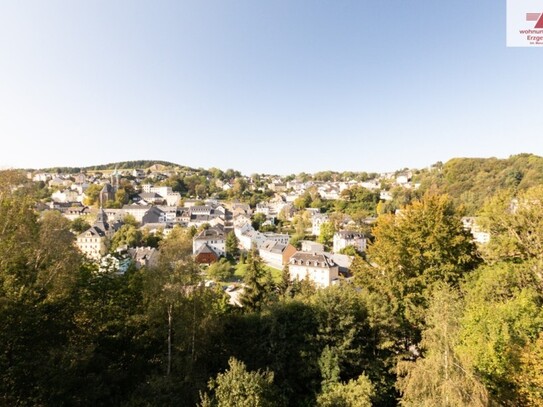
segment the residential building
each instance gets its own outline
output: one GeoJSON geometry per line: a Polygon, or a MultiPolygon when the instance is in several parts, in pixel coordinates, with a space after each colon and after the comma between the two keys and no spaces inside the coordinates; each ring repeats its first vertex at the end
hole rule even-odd
{"type": "Polygon", "coordinates": [[[210,264],[219,260],[220,256],[215,249],[215,248],[206,243],[205,243],[198,248],[198,250],[194,254],[196,262],[200,264],[210,264]]]}
{"type": "Polygon", "coordinates": [[[367,245],[367,238],[365,234],[359,232],[351,231],[339,231],[334,234],[333,239],[333,253],[339,253],[340,251],[348,246],[353,246],[357,250],[361,252],[365,252],[367,245]]]}
{"type": "Polygon", "coordinates": [[[301,244],[301,251],[304,252],[324,252],[324,246],[323,244],[312,241],[305,240],[300,242],[301,244]]]}
{"type": "Polygon", "coordinates": [[[131,257],[137,269],[144,267],[151,268],[156,266],[158,262],[159,253],[156,248],[148,247],[136,247],[134,248],[129,248],[128,251],[129,256],[131,257]]]}
{"type": "Polygon", "coordinates": [[[102,209],[101,209],[98,214],[96,222],[88,229],[77,236],[76,243],[79,249],[87,256],[92,259],[97,260],[99,259],[107,253],[107,242],[113,235],[118,225],[110,225],[107,221],[107,217],[102,209]]]}
{"type": "Polygon", "coordinates": [[[203,230],[193,238],[193,254],[197,254],[197,253],[202,246],[207,245],[219,256],[223,256],[226,254],[226,250],[225,243],[226,239],[225,234],[223,228],[219,227],[214,227],[203,230]]]}
{"type": "Polygon", "coordinates": [[[308,279],[314,283],[319,288],[325,288],[339,281],[339,269],[337,264],[323,253],[319,253],[297,252],[291,256],[289,263],[289,272],[291,280],[300,280],[308,279]]]}
{"type": "Polygon", "coordinates": [[[259,250],[259,254],[263,261],[268,265],[277,269],[281,269],[284,265],[288,264],[290,259],[292,255],[296,253],[296,248],[290,244],[283,244],[276,241],[271,240],[267,240],[260,246],[259,250]]]}
{"type": "Polygon", "coordinates": [[[312,234],[316,236],[320,236],[320,228],[323,223],[327,222],[329,218],[327,214],[323,214],[317,213],[319,214],[314,214],[311,219],[312,223],[312,234]]]}

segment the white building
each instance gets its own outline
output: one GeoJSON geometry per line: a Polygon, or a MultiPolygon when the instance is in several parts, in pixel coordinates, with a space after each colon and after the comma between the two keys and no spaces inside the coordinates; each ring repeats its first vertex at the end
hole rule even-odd
{"type": "Polygon", "coordinates": [[[68,189],[63,190],[55,191],[51,196],[52,200],[56,202],[66,203],[69,202],[82,202],[83,200],[83,196],[81,195],[76,191],[68,189]]]}
{"type": "Polygon", "coordinates": [[[348,246],[354,246],[357,251],[363,252],[366,250],[367,244],[367,240],[366,236],[362,233],[351,231],[339,231],[334,234],[333,239],[333,253],[339,253],[340,251],[348,246]]]}
{"type": "Polygon", "coordinates": [[[317,253],[297,252],[290,258],[289,265],[289,272],[291,280],[300,280],[308,279],[314,283],[318,288],[325,288],[339,281],[339,270],[338,265],[334,263],[331,259],[322,253],[317,253]]]}
{"type": "Polygon", "coordinates": [[[152,207],[153,206],[145,205],[124,205],[122,209],[125,214],[129,214],[133,216],[137,222],[142,223],[143,218],[152,207]]]}
{"type": "Polygon", "coordinates": [[[312,219],[312,234],[316,236],[320,236],[320,229],[322,224],[328,221],[328,215],[319,213],[313,215],[311,221],[312,219]]]}
{"type": "Polygon", "coordinates": [[[91,259],[98,260],[107,253],[107,242],[113,235],[115,231],[114,227],[107,222],[107,218],[103,210],[100,210],[96,221],[92,227],[79,235],[76,240],[76,244],[81,251],[82,252],[91,259]]]}
{"type": "Polygon", "coordinates": [[[225,241],[226,241],[225,235],[223,229],[216,227],[216,228],[203,229],[200,233],[193,238],[193,254],[196,254],[201,247],[207,244],[209,246],[220,256],[224,256],[226,253],[225,241]]]}

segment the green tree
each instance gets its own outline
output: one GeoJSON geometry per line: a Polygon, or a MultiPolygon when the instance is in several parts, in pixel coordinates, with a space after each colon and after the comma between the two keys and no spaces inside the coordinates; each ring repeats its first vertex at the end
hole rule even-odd
{"type": "Polygon", "coordinates": [[[482,228],[490,233],[491,237],[490,241],[486,247],[484,253],[489,261],[498,261],[502,259],[510,259],[525,260],[535,258],[543,262],[543,212],[540,203],[543,199],[543,186],[531,188],[514,196],[511,192],[502,192],[496,195],[485,204],[481,213],[480,221],[482,228]]]}
{"type": "Polygon", "coordinates": [[[265,267],[255,248],[248,253],[247,262],[247,270],[244,276],[244,290],[240,300],[244,308],[248,311],[260,311],[269,298],[270,288],[269,283],[271,279],[270,273],[265,267]]]}
{"type": "Polygon", "coordinates": [[[520,357],[520,363],[519,370],[515,378],[516,383],[519,389],[520,396],[522,397],[522,405],[534,407],[539,407],[543,406],[543,332],[540,332],[537,340],[526,345],[521,352],[520,357]]]}
{"type": "Polygon", "coordinates": [[[335,231],[334,225],[329,222],[325,222],[321,224],[319,238],[318,236],[318,241],[323,244],[327,246],[329,246],[332,241],[335,231]]]}
{"type": "Polygon", "coordinates": [[[120,229],[116,231],[111,240],[111,251],[114,251],[119,248],[123,246],[136,247],[141,245],[143,236],[142,232],[132,225],[124,224],[120,229]]]}
{"type": "Polygon", "coordinates": [[[256,230],[260,230],[260,229],[262,225],[266,220],[266,216],[262,213],[256,213],[253,217],[253,219],[251,223],[253,228],[256,230]]]}
{"type": "Polygon", "coordinates": [[[225,281],[229,279],[234,274],[234,269],[231,263],[226,259],[222,258],[217,262],[212,263],[207,270],[207,275],[212,278],[219,281],[225,281]]]}
{"type": "Polygon", "coordinates": [[[401,406],[429,406],[458,407],[462,406],[471,407],[483,407],[488,405],[488,395],[484,386],[478,379],[471,369],[455,350],[458,343],[459,323],[462,305],[457,292],[446,285],[435,289],[428,310],[426,320],[426,328],[423,332],[421,346],[424,355],[415,361],[403,361],[399,363],[399,371],[402,376],[398,386],[402,392],[401,406]]]}
{"type": "Polygon", "coordinates": [[[281,281],[279,285],[279,289],[281,294],[285,296],[289,294],[290,294],[291,288],[292,288],[292,284],[290,276],[289,265],[285,264],[282,270],[281,281]]]}
{"type": "MultiPolygon", "coordinates": [[[[155,270],[147,274],[145,292],[150,318],[155,318],[166,322],[166,342],[167,346],[166,353],[165,370],[167,377],[171,374],[175,357],[174,351],[183,345],[175,346],[175,331],[183,320],[180,316],[191,302],[194,307],[196,303],[197,286],[200,281],[200,270],[192,258],[192,242],[187,231],[180,228],[175,228],[168,237],[160,243],[160,255],[158,265],[155,270]]],[[[192,332],[190,341],[191,355],[190,362],[192,362],[195,354],[196,316],[194,313],[190,318],[190,322],[185,327],[191,327],[187,330],[192,332]]]]}
{"type": "Polygon", "coordinates": [[[247,370],[246,365],[234,358],[230,358],[229,363],[229,368],[223,373],[219,373],[215,379],[210,380],[208,387],[213,395],[202,394],[200,407],[273,407],[278,406],[275,394],[275,389],[273,385],[274,373],[269,371],[258,371],[252,372],[247,370]]]}
{"type": "Polygon", "coordinates": [[[489,390],[492,397],[501,405],[520,405],[519,390],[514,379],[521,369],[521,351],[528,344],[543,330],[543,299],[537,284],[537,278],[529,264],[498,263],[494,265],[483,267],[471,276],[465,286],[465,304],[461,322],[460,338],[458,350],[466,359],[470,360],[473,367],[489,390]]]}
{"type": "Polygon", "coordinates": [[[240,252],[239,247],[239,241],[234,232],[231,232],[227,234],[225,241],[225,245],[226,253],[227,257],[231,259],[235,259],[239,257],[240,252]]]}
{"type": "Polygon", "coordinates": [[[99,184],[92,184],[88,186],[88,187],[84,192],[85,198],[83,202],[85,205],[89,206],[98,205],[99,203],[99,199],[100,193],[103,188],[103,186],[99,184]]]}
{"type": "Polygon", "coordinates": [[[71,230],[72,230],[76,233],[81,233],[89,229],[91,226],[84,218],[80,217],[79,217],[75,219],[74,219],[71,224],[71,230]]]}
{"type": "Polygon", "coordinates": [[[136,227],[140,226],[139,225],[139,222],[136,220],[134,216],[130,214],[126,214],[123,218],[123,224],[126,225],[130,225],[136,227]]]}
{"type": "Polygon", "coordinates": [[[293,204],[296,209],[301,210],[308,208],[311,204],[312,200],[311,195],[309,192],[305,192],[305,193],[294,200],[293,204]]]}
{"type": "Polygon", "coordinates": [[[450,200],[445,196],[426,194],[421,201],[417,201],[403,209],[399,215],[382,215],[373,231],[376,240],[368,247],[367,254],[368,262],[358,262],[353,269],[359,284],[371,291],[384,296],[395,308],[395,315],[403,321],[407,334],[417,341],[418,333],[424,324],[424,315],[433,285],[439,282],[443,282],[456,286],[466,273],[474,269],[480,262],[471,234],[464,229],[459,215],[450,200]]]}
{"type": "Polygon", "coordinates": [[[371,400],[375,393],[374,386],[366,375],[362,374],[356,379],[352,379],[345,383],[335,383],[326,388],[317,398],[317,407],[371,407],[372,403],[371,400]]]}

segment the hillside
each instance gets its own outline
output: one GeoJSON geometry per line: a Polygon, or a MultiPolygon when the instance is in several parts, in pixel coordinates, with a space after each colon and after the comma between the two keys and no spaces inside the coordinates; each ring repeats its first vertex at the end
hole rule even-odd
{"type": "Polygon", "coordinates": [[[454,158],[442,165],[438,164],[434,165],[431,170],[420,171],[414,178],[413,182],[420,182],[423,190],[434,187],[440,191],[448,194],[459,204],[463,204],[468,214],[475,214],[481,207],[485,200],[500,190],[511,189],[517,191],[522,191],[539,184],[543,184],[543,158],[532,154],[518,154],[505,159],[489,158],[454,158]]]}
{"type": "Polygon", "coordinates": [[[136,160],[132,161],[126,161],[83,167],[56,167],[40,169],[42,171],[47,172],[70,173],[75,173],[83,171],[102,171],[113,170],[116,168],[120,170],[127,169],[145,169],[155,165],[160,165],[166,167],[183,167],[177,164],[160,160],[136,160]]]}

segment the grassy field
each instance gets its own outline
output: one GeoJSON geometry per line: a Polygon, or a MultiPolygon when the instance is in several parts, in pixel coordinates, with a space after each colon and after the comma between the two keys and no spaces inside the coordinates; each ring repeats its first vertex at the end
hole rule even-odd
{"type": "MultiPolygon", "coordinates": [[[[247,268],[247,264],[244,264],[238,263],[235,268],[234,277],[237,281],[238,279],[242,280],[244,275],[245,275],[247,268]]],[[[277,283],[281,282],[282,276],[282,270],[277,269],[264,265],[264,268],[270,271],[272,275],[273,281],[277,283]]]]}

